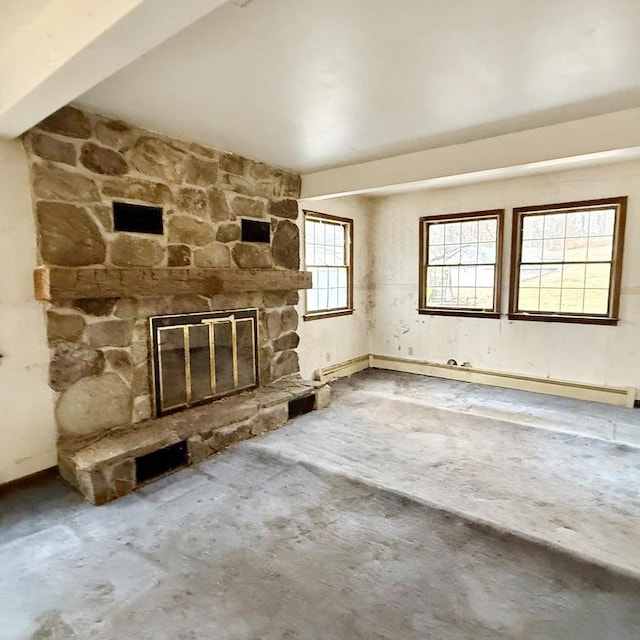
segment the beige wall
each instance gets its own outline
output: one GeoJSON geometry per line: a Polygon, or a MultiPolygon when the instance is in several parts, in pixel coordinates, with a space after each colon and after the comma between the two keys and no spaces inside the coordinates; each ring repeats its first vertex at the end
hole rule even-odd
{"type": "Polygon", "coordinates": [[[29,181],[26,157],[20,142],[0,140],[0,271],[2,278],[0,301],[0,351],[4,356],[0,362],[0,484],[55,465],[56,459],[53,397],[47,382],[49,354],[47,346],[43,308],[33,298],[32,272],[36,262],[35,227],[31,209],[29,181]]]}
{"type": "MultiPolygon", "coordinates": [[[[392,196],[376,201],[372,222],[374,242],[372,280],[374,295],[373,326],[369,342],[373,353],[445,363],[450,357],[478,368],[603,385],[640,387],[640,161],[630,162],[446,189],[392,196]],[[570,201],[624,195],[629,196],[620,314],[621,320],[618,326],[602,326],[536,322],[430,316],[417,314],[418,274],[418,220],[421,216],[499,208],[507,209],[505,234],[508,246],[512,207],[570,201]]],[[[503,310],[508,306],[508,268],[509,250],[506,246],[503,310]]]]}
{"type": "MultiPolygon", "coordinates": [[[[319,201],[300,201],[300,226],[303,230],[302,209],[354,219],[354,311],[352,315],[330,318],[321,318],[308,321],[303,321],[305,293],[301,292],[300,302],[297,308],[301,318],[298,330],[300,337],[299,357],[302,377],[312,378],[315,370],[345,361],[369,353],[368,334],[369,336],[370,302],[368,293],[370,226],[369,201],[361,196],[319,201]]],[[[301,239],[302,251],[304,248],[304,231],[301,239]]]]}

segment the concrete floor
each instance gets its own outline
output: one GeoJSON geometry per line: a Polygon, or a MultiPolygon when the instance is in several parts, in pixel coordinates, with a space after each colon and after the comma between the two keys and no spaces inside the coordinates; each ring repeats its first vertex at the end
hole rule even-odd
{"type": "Polygon", "coordinates": [[[105,507],[91,507],[54,475],[3,490],[0,499],[0,639],[330,640],[639,640],[640,630],[640,450],[628,444],[640,430],[640,411],[389,372],[369,371],[334,384],[334,403],[329,409],[302,416],[280,430],[242,444],[202,464],[178,472],[105,507]],[[594,434],[596,438],[575,435],[576,430],[594,434]]]}

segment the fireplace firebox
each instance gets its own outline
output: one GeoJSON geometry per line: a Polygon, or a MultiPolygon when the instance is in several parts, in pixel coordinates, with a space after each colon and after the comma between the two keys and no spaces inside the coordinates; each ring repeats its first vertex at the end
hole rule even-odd
{"type": "Polygon", "coordinates": [[[258,361],[257,309],[243,309],[220,312],[194,313],[182,315],[158,316],[150,318],[150,327],[153,356],[153,374],[155,413],[160,416],[185,408],[201,404],[256,387],[258,383],[258,361]]]}

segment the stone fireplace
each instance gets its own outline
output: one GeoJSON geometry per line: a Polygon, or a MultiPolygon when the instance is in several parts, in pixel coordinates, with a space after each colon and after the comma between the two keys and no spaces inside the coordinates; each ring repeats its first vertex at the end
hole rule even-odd
{"type": "Polygon", "coordinates": [[[48,338],[51,351],[50,384],[57,395],[56,410],[60,471],[94,503],[102,503],[136,489],[142,460],[169,446],[185,452],[190,463],[239,440],[281,425],[292,411],[288,404],[313,396],[317,407],[328,402],[328,390],[299,378],[297,292],[311,286],[310,274],[299,271],[299,230],[297,224],[300,179],[297,175],[232,154],[170,138],[66,106],[23,136],[30,163],[41,267],[35,271],[36,297],[46,304],[48,338]]]}

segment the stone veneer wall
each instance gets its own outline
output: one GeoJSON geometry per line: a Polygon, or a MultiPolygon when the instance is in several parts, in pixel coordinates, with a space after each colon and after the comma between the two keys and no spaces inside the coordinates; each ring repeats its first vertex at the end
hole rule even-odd
{"type": "MultiPolygon", "coordinates": [[[[40,262],[45,265],[67,267],[176,267],[299,268],[299,232],[296,223],[300,176],[248,159],[195,144],[176,140],[67,106],[25,134],[24,144],[30,163],[40,262]],[[163,206],[165,234],[160,235],[114,232],[111,205],[114,200],[163,206]],[[271,221],[272,245],[240,242],[240,217],[271,221]]],[[[56,415],[60,439],[67,439],[150,418],[152,411],[148,323],[149,316],[250,307],[259,307],[260,337],[260,379],[263,384],[298,371],[297,292],[236,293],[207,297],[191,295],[167,296],[159,292],[157,297],[108,299],[56,300],[47,307],[48,340],[51,351],[50,386],[57,392],[56,415]]]]}

